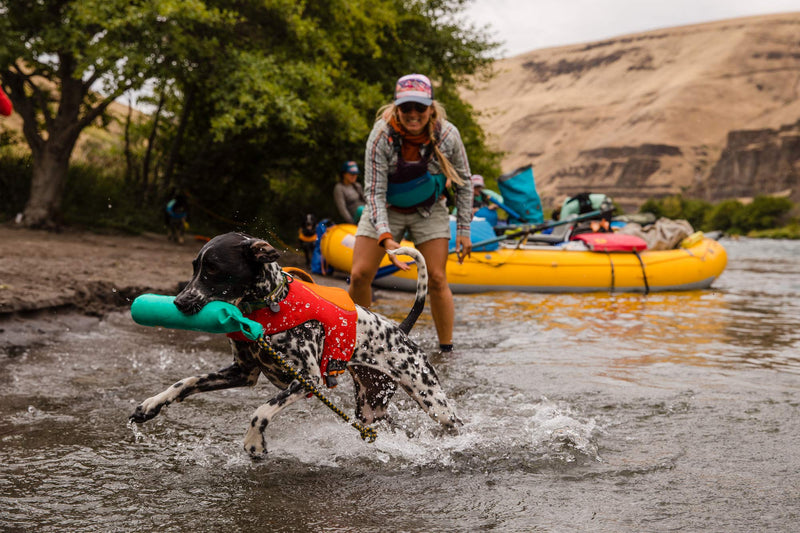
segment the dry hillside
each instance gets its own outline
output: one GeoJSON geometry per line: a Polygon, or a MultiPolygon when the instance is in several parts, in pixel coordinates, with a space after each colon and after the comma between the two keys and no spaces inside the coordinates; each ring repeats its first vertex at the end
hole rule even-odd
{"type": "Polygon", "coordinates": [[[587,190],[610,194],[627,209],[636,207],[649,197],[682,192],[711,200],[791,191],[792,198],[800,201],[800,13],[745,18],[639,33],[602,41],[533,51],[495,63],[496,77],[463,93],[467,101],[482,113],[481,123],[495,147],[505,151],[504,172],[532,162],[545,207],[568,195],[587,190]]]}

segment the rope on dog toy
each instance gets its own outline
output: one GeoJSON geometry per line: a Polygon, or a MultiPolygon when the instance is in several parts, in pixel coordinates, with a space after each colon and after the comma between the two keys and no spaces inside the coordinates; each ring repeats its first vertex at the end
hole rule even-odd
{"type": "MultiPolygon", "coordinates": [[[[256,341],[265,351],[277,361],[282,368],[302,385],[307,391],[315,396],[345,421],[350,423],[350,417],[332,403],[328,398],[323,395],[315,385],[305,378],[287,362],[284,357],[276,352],[262,333],[256,341]]],[[[360,432],[362,440],[366,440],[371,443],[377,438],[377,434],[373,428],[366,427],[355,421],[350,424],[360,432]]]]}

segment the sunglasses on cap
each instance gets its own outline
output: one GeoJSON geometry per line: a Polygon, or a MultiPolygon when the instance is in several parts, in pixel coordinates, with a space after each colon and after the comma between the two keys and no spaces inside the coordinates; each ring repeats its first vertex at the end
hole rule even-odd
{"type": "Polygon", "coordinates": [[[417,102],[406,102],[398,106],[402,113],[409,113],[413,111],[420,113],[424,113],[429,107],[417,102]]]}

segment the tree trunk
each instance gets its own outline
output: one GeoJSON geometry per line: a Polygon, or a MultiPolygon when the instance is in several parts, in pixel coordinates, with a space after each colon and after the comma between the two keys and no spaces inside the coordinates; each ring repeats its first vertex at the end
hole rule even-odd
{"type": "MultiPolygon", "coordinates": [[[[147,149],[144,154],[144,161],[142,161],[142,194],[147,198],[147,193],[150,188],[150,161],[153,156],[153,150],[155,146],[158,135],[158,121],[161,117],[161,111],[164,107],[164,103],[167,99],[162,89],[161,94],[158,100],[158,106],[153,116],[153,126],[150,132],[150,136],[147,140],[147,149]]],[[[157,176],[153,176],[154,181],[157,176]]]]}
{"type": "Polygon", "coordinates": [[[32,179],[29,200],[24,210],[23,217],[23,222],[26,227],[45,229],[54,229],[58,227],[61,221],[61,209],[64,188],[66,183],[69,159],[72,151],[72,147],[65,149],[46,142],[39,156],[32,158],[32,179]]]}
{"type": "Polygon", "coordinates": [[[125,175],[124,177],[126,185],[130,186],[133,181],[133,157],[131,151],[131,142],[130,131],[132,119],[133,102],[133,98],[129,96],[128,103],[128,110],[126,116],[124,131],[124,151],[126,163],[125,171],[125,175]]]}
{"type": "MultiPolygon", "coordinates": [[[[20,107],[24,122],[23,130],[32,151],[33,170],[30,196],[23,213],[23,223],[26,227],[46,229],[55,229],[61,224],[61,208],[67,177],[70,157],[82,130],[103,113],[116,95],[111,95],[93,108],[88,108],[81,118],[80,113],[88,88],[80,78],[73,76],[75,69],[75,59],[69,54],[61,54],[58,75],[60,82],[60,93],[55,115],[51,114],[48,108],[40,108],[47,130],[46,140],[39,134],[33,98],[25,98],[20,107]]],[[[21,92],[24,75],[18,73],[15,78],[21,92]]]]}
{"type": "Polygon", "coordinates": [[[164,179],[165,185],[169,186],[173,179],[173,172],[181,147],[183,139],[187,126],[189,115],[193,108],[196,91],[196,87],[192,84],[187,90],[178,126],[168,158],[164,174],[164,179]]]}

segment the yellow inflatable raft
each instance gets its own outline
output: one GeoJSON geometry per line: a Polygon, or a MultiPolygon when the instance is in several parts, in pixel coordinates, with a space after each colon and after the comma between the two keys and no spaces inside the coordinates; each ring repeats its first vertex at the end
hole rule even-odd
{"type": "MultiPolygon", "coordinates": [[[[681,248],[666,251],[616,252],[572,251],[546,245],[520,247],[503,245],[497,251],[475,252],[460,265],[454,253],[448,257],[447,276],[452,291],[456,293],[473,293],[493,291],[516,291],[552,293],[609,291],[614,292],[647,292],[707,289],[726,267],[727,257],[725,249],[715,240],[697,234],[685,240],[681,248]]],[[[340,271],[349,272],[351,267],[356,226],[348,224],[331,226],[321,239],[321,252],[328,264],[340,271]]],[[[385,288],[414,291],[417,276],[416,267],[374,280],[376,285],[385,288]]],[[[380,266],[389,265],[388,257],[384,259],[380,266]]],[[[413,246],[411,242],[403,241],[403,246],[413,246]]]]}

